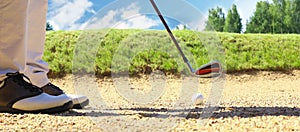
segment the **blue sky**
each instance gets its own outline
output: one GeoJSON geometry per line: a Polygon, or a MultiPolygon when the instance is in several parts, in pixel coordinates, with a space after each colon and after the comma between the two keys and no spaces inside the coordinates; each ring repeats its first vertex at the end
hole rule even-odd
{"type": "MultiPolygon", "coordinates": [[[[47,19],[53,26],[55,30],[75,30],[91,28],[129,28],[152,29],[158,29],[162,28],[161,22],[160,22],[151,6],[149,0],[49,0],[49,5],[47,19]]],[[[186,25],[190,28],[198,30],[202,30],[204,28],[208,13],[208,9],[214,8],[218,6],[223,8],[223,12],[227,14],[227,10],[231,8],[232,4],[236,4],[244,25],[244,30],[246,21],[252,16],[257,2],[262,0],[155,0],[162,13],[167,19],[167,21],[171,28],[178,26],[186,25]]]]}

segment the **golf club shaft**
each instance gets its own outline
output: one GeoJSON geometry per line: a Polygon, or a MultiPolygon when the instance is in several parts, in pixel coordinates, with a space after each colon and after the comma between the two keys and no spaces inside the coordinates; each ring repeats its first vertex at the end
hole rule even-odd
{"type": "Polygon", "coordinates": [[[154,1],[155,0],[150,0],[151,3],[156,12],[163,24],[169,34],[169,35],[174,43],[179,52],[183,59],[186,64],[191,72],[193,73],[195,72],[191,65],[190,64],[189,60],[186,57],[180,47],[177,40],[176,39],[173,34],[166,22],[163,17],[157,6],[154,1]]]}

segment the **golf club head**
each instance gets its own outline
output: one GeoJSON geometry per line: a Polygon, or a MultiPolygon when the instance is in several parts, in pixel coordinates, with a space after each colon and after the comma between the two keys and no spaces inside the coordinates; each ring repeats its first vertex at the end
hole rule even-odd
{"type": "Polygon", "coordinates": [[[195,71],[195,75],[196,75],[201,78],[212,78],[220,76],[222,73],[222,68],[221,63],[217,61],[212,61],[214,62],[211,62],[207,64],[203,65],[195,71]]]}

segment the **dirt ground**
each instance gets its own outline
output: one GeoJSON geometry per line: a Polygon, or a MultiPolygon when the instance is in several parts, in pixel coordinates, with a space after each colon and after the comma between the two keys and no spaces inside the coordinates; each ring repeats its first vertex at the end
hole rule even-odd
{"type": "Polygon", "coordinates": [[[0,131],[300,131],[300,69],[288,72],[275,72],[257,71],[229,74],[224,77],[225,81],[223,85],[216,85],[223,88],[214,89],[214,81],[207,79],[196,79],[197,85],[188,82],[195,82],[194,78],[175,77],[170,75],[166,76],[158,74],[148,76],[144,75],[137,77],[131,77],[128,82],[129,89],[123,88],[124,80],[126,84],[126,78],[122,77],[115,78],[104,77],[98,78],[92,82],[79,82],[73,83],[74,78],[70,75],[60,78],[52,78],[51,81],[62,88],[68,93],[78,93],[87,94],[91,99],[91,104],[83,110],[71,110],[67,112],[56,114],[16,114],[0,113],[0,131]],[[215,101],[217,105],[208,103],[196,106],[191,103],[190,99],[193,92],[201,92],[204,96],[204,102],[215,101]],[[76,83],[80,85],[83,89],[73,88],[76,83]],[[188,90],[189,88],[196,89],[196,91],[188,90]],[[91,86],[94,82],[98,86],[91,86]],[[206,112],[213,109],[213,113],[206,112]],[[222,93],[215,95],[212,93],[222,93]]]}

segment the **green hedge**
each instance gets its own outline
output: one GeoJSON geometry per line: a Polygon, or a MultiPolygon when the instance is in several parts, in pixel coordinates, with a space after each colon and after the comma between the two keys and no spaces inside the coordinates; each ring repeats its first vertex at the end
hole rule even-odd
{"type": "MultiPolygon", "coordinates": [[[[87,72],[95,72],[98,74],[109,74],[112,72],[119,72],[128,71],[131,73],[144,73],[156,70],[161,70],[166,72],[177,73],[187,70],[174,45],[171,41],[166,31],[148,30],[127,30],[107,29],[105,30],[66,31],[53,31],[47,32],[44,60],[48,62],[52,73],[56,73],[87,72]]],[[[300,68],[300,35],[275,35],[253,34],[236,34],[226,33],[196,32],[185,30],[176,30],[174,33],[185,53],[188,57],[195,68],[214,59],[220,60],[225,66],[228,72],[257,69],[258,70],[287,70],[300,68]]]]}
{"type": "Polygon", "coordinates": [[[263,70],[283,70],[300,69],[300,35],[287,34],[285,35],[256,34],[244,34],[246,35],[220,33],[219,35],[226,50],[226,62],[228,71],[234,71],[254,69],[263,70]]]}

